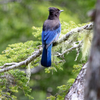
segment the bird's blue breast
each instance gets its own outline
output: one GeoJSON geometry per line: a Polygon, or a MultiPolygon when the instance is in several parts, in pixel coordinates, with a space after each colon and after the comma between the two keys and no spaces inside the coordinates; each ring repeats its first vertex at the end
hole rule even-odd
{"type": "Polygon", "coordinates": [[[44,30],[42,32],[42,45],[47,47],[53,42],[57,40],[60,34],[61,30],[61,24],[59,24],[54,27],[50,28],[46,26],[48,28],[45,29],[44,27],[44,30]]]}

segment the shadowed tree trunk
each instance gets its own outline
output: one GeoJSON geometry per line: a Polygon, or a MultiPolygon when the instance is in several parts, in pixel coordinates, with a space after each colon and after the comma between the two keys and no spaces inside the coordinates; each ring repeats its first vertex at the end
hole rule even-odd
{"type": "Polygon", "coordinates": [[[94,18],[93,17],[94,25],[94,35],[92,43],[91,51],[89,59],[89,63],[86,74],[85,91],[84,89],[85,96],[84,100],[100,100],[100,0],[97,0],[96,8],[95,12],[93,16],[94,18]]]}
{"type": "Polygon", "coordinates": [[[92,19],[91,17],[92,21],[94,21],[94,35],[93,37],[91,49],[89,58],[88,65],[84,65],[87,67],[85,67],[86,69],[84,69],[84,66],[83,67],[79,74],[74,83],[65,97],[65,100],[100,100],[100,0],[97,0],[96,8],[92,14],[91,15],[92,19]],[[85,75],[86,73],[86,77],[85,79],[85,75]],[[87,69],[87,71],[85,70],[87,69]]]}

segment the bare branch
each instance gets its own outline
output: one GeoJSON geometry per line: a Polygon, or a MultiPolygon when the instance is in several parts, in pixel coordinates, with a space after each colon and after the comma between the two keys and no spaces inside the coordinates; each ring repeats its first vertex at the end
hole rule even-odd
{"type": "MultiPolygon", "coordinates": [[[[12,69],[17,68],[23,65],[27,65],[36,58],[40,56],[42,53],[42,49],[38,49],[40,50],[35,51],[35,53],[34,53],[30,56],[24,61],[18,62],[20,63],[15,63],[15,64],[8,67],[3,68],[5,65],[8,65],[8,63],[0,67],[2,68],[4,69],[0,69],[0,73],[7,71],[12,69]]],[[[93,28],[93,23],[89,23],[91,24],[88,24],[84,26],[76,28],[72,30],[66,34],[60,39],[56,42],[55,41],[54,46],[55,46],[59,44],[64,41],[66,41],[69,37],[77,32],[80,32],[84,30],[84,29],[87,30],[92,30],[93,28]]],[[[11,64],[10,62],[9,66],[11,64]]],[[[75,48],[75,47],[74,46],[74,48],[75,48]]],[[[71,49],[72,49],[72,48],[71,47],[71,49]]]]}
{"type": "Polygon", "coordinates": [[[75,81],[69,90],[69,91],[65,97],[65,100],[84,100],[84,85],[85,77],[88,65],[88,61],[82,68],[80,71],[80,72],[77,77],[75,81]]]}
{"type": "Polygon", "coordinates": [[[7,66],[16,65],[18,63],[15,62],[11,62],[13,63],[6,63],[2,66],[0,66],[1,70],[2,69],[7,66]]]}

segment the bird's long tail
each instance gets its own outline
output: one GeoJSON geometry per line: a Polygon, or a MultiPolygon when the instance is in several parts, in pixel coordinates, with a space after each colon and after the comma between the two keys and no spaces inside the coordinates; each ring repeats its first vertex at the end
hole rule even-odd
{"type": "Polygon", "coordinates": [[[51,65],[51,55],[52,43],[48,48],[44,47],[43,50],[42,54],[41,65],[45,67],[50,67],[51,65]]]}

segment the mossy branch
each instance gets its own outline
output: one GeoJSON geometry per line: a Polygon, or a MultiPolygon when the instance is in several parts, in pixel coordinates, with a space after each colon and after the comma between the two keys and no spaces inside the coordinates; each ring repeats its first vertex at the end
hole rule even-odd
{"type": "MultiPolygon", "coordinates": [[[[42,48],[38,50],[34,52],[32,52],[34,53],[25,60],[17,63],[16,62],[14,63],[15,62],[11,63],[6,63],[2,66],[0,66],[1,70],[0,68],[0,73],[11,70],[12,69],[17,68],[23,65],[27,65],[36,58],[40,56],[42,53],[42,48]]],[[[78,32],[82,32],[84,30],[92,30],[93,28],[93,23],[89,23],[91,24],[88,24],[84,26],[75,28],[76,29],[73,29],[67,33],[61,38],[56,42],[54,42],[53,46],[55,46],[69,39],[70,36],[78,32]]],[[[78,47],[78,46],[77,45],[77,47],[78,47]]],[[[63,52],[63,54],[64,54],[64,53],[63,52]]]]}

